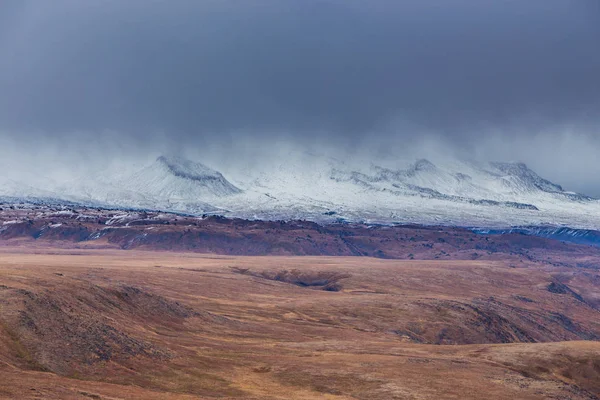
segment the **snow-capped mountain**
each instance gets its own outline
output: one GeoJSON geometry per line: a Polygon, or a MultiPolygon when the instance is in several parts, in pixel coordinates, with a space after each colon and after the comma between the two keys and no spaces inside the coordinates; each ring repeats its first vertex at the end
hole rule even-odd
{"type": "Polygon", "coordinates": [[[366,166],[354,166],[337,159],[308,153],[292,154],[281,161],[235,169],[229,168],[223,173],[198,162],[179,157],[159,157],[147,165],[102,171],[51,187],[36,188],[6,180],[0,183],[0,195],[11,196],[57,198],[89,204],[165,210],[194,214],[214,213],[245,218],[270,219],[308,219],[318,221],[344,220],[377,223],[406,223],[443,224],[482,227],[498,227],[536,225],[566,226],[596,229],[600,228],[600,201],[587,196],[565,191],[562,187],[541,177],[522,163],[479,163],[456,161],[433,162],[423,159],[398,168],[371,163],[366,166]]]}
{"type": "Polygon", "coordinates": [[[170,157],[160,156],[154,163],[138,171],[115,182],[117,186],[156,198],[163,198],[177,201],[208,200],[239,193],[240,189],[233,185],[218,172],[202,164],[178,157],[170,157]]]}
{"type": "Polygon", "coordinates": [[[172,157],[160,156],[150,164],[138,169],[131,167],[124,170],[108,170],[89,176],[85,176],[63,185],[57,189],[60,196],[71,200],[116,206],[166,210],[193,213],[215,212],[217,208],[209,204],[209,201],[215,201],[222,197],[242,193],[239,189],[224,178],[222,174],[202,164],[179,157],[172,157]]]}

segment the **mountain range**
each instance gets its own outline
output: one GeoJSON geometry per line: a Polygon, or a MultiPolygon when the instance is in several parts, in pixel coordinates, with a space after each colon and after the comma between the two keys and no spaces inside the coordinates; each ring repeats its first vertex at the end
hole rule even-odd
{"type": "Polygon", "coordinates": [[[200,162],[179,157],[160,156],[147,165],[126,167],[115,170],[102,170],[68,181],[56,182],[38,177],[22,181],[4,178],[0,182],[0,196],[38,201],[73,202],[90,206],[160,210],[194,215],[213,214],[251,219],[277,220],[282,219],[304,219],[320,222],[362,222],[374,224],[410,223],[494,228],[503,227],[548,225],[593,229],[600,229],[600,201],[586,195],[565,191],[561,186],[541,177],[523,163],[477,163],[453,160],[435,163],[422,158],[401,168],[379,165],[373,162],[358,167],[334,158],[308,153],[291,155],[283,162],[218,171],[200,162]]]}

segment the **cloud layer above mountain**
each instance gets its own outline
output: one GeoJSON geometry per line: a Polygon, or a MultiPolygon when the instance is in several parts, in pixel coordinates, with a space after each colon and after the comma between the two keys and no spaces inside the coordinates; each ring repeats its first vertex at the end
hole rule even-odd
{"type": "Polygon", "coordinates": [[[337,153],[352,154],[364,151],[378,156],[433,151],[493,159],[522,160],[572,189],[600,194],[596,156],[600,149],[600,7],[595,0],[494,0],[403,1],[315,0],[198,1],[120,0],[57,0],[50,2],[6,0],[0,6],[0,134],[4,141],[26,147],[60,148],[63,154],[79,154],[82,148],[103,150],[108,158],[116,143],[132,151],[174,152],[206,149],[223,153],[233,147],[236,152],[266,152],[273,146],[336,149],[337,153]]]}

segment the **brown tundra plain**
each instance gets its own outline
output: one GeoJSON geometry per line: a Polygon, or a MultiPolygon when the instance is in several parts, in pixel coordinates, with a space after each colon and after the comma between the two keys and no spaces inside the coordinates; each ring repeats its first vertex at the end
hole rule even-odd
{"type": "Polygon", "coordinates": [[[411,227],[323,227],[309,223],[264,223],[179,217],[169,223],[113,224],[100,236],[98,222],[56,216],[29,221],[6,223],[0,242],[0,399],[494,399],[599,399],[600,387],[600,255],[597,248],[520,235],[477,235],[462,229],[411,227]],[[261,251],[259,256],[235,255],[247,249],[261,251]]]}

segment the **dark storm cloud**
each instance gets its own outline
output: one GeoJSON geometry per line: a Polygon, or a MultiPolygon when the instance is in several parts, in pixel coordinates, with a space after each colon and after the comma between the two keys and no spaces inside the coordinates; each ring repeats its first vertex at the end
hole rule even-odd
{"type": "Polygon", "coordinates": [[[379,1],[332,0],[328,1],[284,0],[225,1],[57,0],[51,2],[29,1],[6,1],[1,4],[0,127],[9,130],[56,132],[113,130],[135,134],[164,130],[177,137],[236,131],[326,132],[337,137],[385,131],[398,119],[448,135],[524,120],[531,123],[588,122],[595,120],[600,101],[600,15],[594,1],[542,0],[379,1]]]}
{"type": "Polygon", "coordinates": [[[398,147],[420,144],[422,139],[453,151],[493,158],[525,160],[552,176],[571,180],[577,188],[600,193],[594,179],[600,168],[590,166],[600,146],[597,140],[600,104],[600,8],[596,0],[372,0],[125,0],[5,0],[0,3],[0,134],[2,139],[26,143],[29,148],[47,146],[77,153],[82,147],[97,148],[121,141],[129,146],[160,151],[203,146],[222,149],[234,144],[243,148],[281,144],[334,144],[348,152],[368,146],[378,154],[394,153],[398,147]]]}

